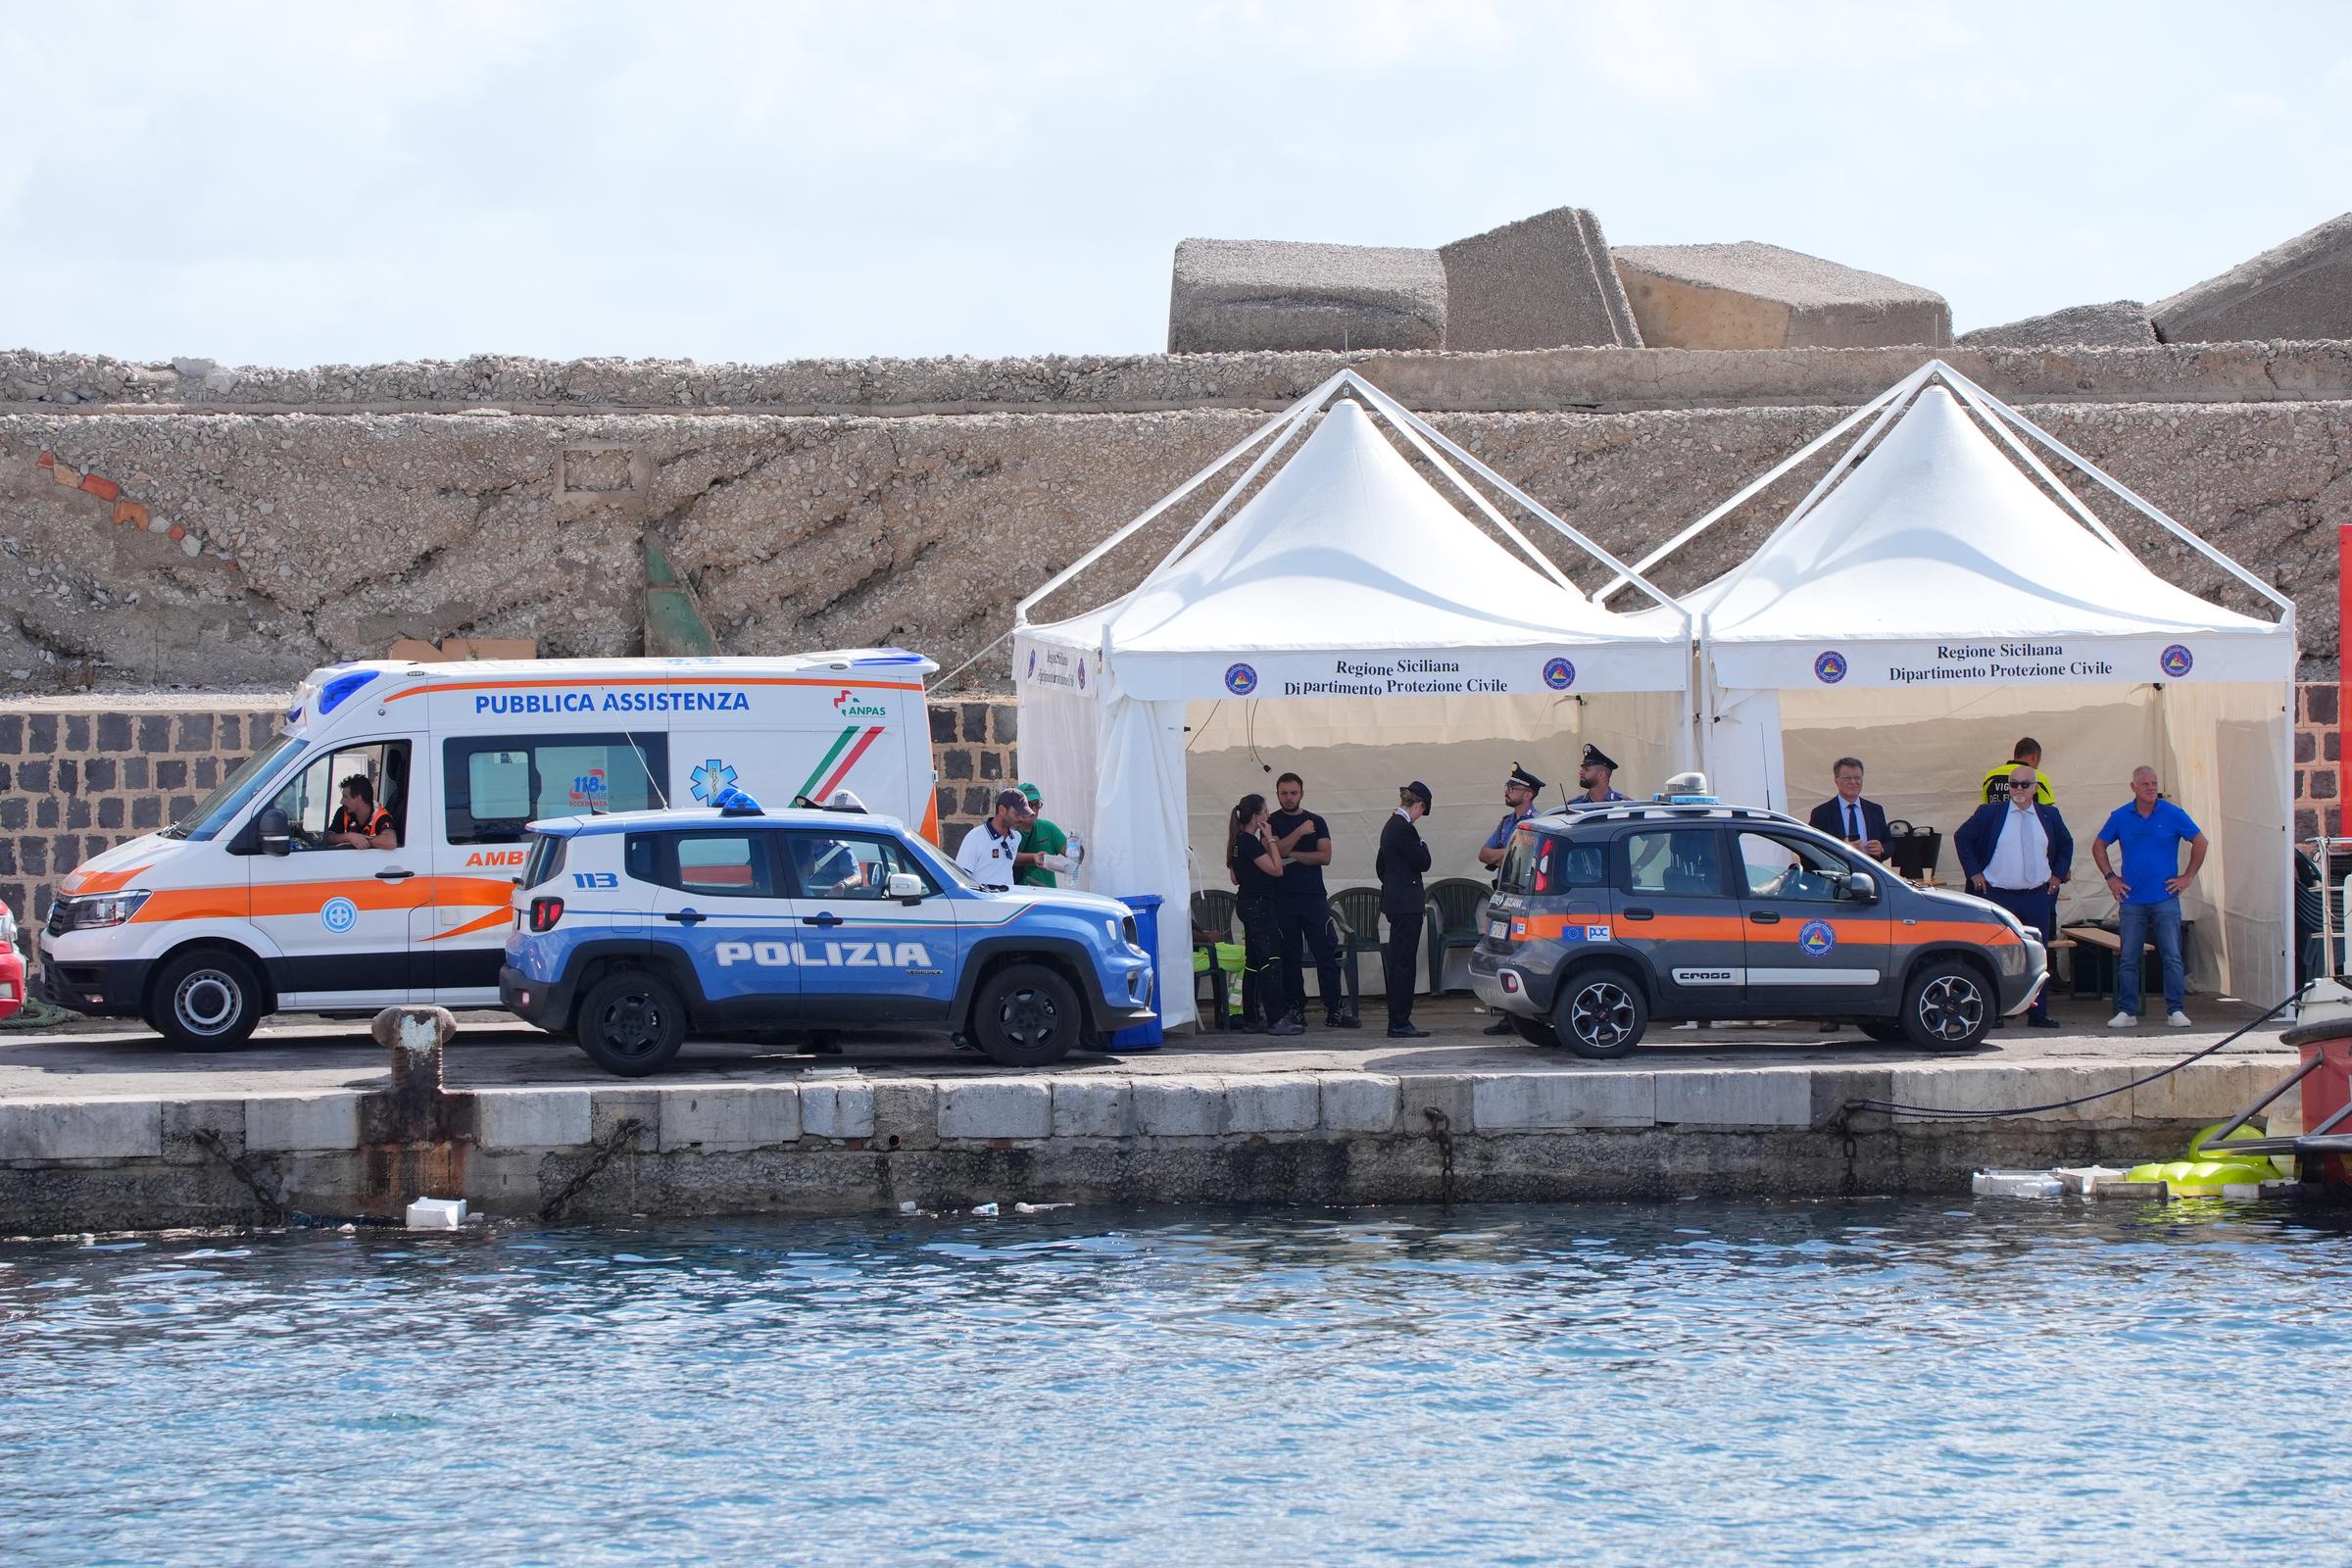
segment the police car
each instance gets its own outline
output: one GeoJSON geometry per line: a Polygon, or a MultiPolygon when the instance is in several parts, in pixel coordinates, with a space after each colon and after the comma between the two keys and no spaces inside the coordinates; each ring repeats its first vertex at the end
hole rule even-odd
{"type": "Polygon", "coordinates": [[[1525,1040],[1597,1058],[1621,1057],[1639,1046],[1651,1020],[1789,1018],[1851,1021],[1871,1038],[1942,1051],[1975,1047],[1998,1018],[2023,1011],[2046,980],[2046,954],[2037,935],[1986,900],[1907,885],[1886,868],[1788,815],[1716,803],[1693,777],[1687,793],[1637,804],[1530,818],[1519,826],[1506,850],[1484,934],[1469,962],[1473,989],[1485,1004],[1510,1017],[1525,1040]]]}
{"type": "Polygon", "coordinates": [[[769,812],[732,791],[712,810],[658,810],[538,821],[513,904],[516,922],[499,974],[503,1004],[535,1026],[570,1036],[609,1072],[637,1077],[666,1065],[688,1034],[755,1026],[838,1030],[929,1025],[962,1035],[1002,1065],[1038,1066],[1152,1016],[1152,968],[1128,908],[1107,897],[1050,889],[982,890],[935,848],[883,815],[812,808],[769,812]]]}

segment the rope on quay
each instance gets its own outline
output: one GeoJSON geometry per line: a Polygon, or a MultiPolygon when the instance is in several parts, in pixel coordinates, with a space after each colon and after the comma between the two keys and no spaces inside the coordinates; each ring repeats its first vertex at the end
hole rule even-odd
{"type": "Polygon", "coordinates": [[[1994,1110],[1933,1107],[1867,1099],[1848,1100],[1841,1109],[1840,1118],[1858,1112],[1897,1114],[1921,1118],[1977,1121],[2033,1115],[2058,1109],[2069,1108],[2111,1097],[2159,1080],[2220,1051],[2266,1022],[2297,1000],[2292,992],[2252,1020],[2217,1042],[2174,1063],[2108,1090],[2040,1104],[1994,1110]]]}

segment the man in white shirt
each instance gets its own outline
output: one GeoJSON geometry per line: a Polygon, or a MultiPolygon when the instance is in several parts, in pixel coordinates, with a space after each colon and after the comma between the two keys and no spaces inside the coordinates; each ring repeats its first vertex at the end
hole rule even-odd
{"type": "MultiPolygon", "coordinates": [[[[1953,840],[1970,890],[2004,908],[2040,933],[2046,944],[2055,938],[2057,892],[2072,872],[2073,841],[2056,808],[2036,802],[2040,779],[2032,765],[2014,764],[2005,787],[2008,802],[1980,808],[1956,833],[1953,840]]],[[[2027,1026],[2038,1028],[2056,1027],[2048,1012],[2046,983],[2028,1011],[2027,1026]]]]}
{"type": "Polygon", "coordinates": [[[997,795],[991,818],[973,827],[966,835],[956,855],[956,862],[982,889],[1010,890],[1023,863],[1034,862],[1035,856],[1022,856],[1019,849],[1024,823],[1026,801],[1019,791],[1007,788],[997,795]]]}

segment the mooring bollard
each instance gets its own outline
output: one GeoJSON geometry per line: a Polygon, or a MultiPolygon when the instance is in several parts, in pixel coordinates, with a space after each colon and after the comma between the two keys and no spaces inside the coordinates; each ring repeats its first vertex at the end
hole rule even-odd
{"type": "Polygon", "coordinates": [[[436,1137],[435,1103],[443,1089],[444,1051],[456,1032],[455,1017],[445,1008],[433,1005],[405,1005],[384,1008],[370,1025],[373,1039],[390,1052],[389,1126],[383,1129],[388,1141],[418,1142],[436,1137]]]}

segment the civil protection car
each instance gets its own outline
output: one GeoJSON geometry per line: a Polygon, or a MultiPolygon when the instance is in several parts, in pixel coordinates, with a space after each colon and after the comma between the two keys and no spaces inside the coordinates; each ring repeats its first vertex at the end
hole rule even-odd
{"type": "Polygon", "coordinates": [[[1042,888],[983,891],[940,851],[888,816],[834,809],[764,810],[748,797],[729,791],[715,809],[652,810],[534,821],[500,974],[501,1003],[532,1025],[572,1037],[596,1062],[617,1075],[644,1076],[671,1061],[687,1035],[734,1029],[849,1030],[930,1026],[963,1036],[1001,1065],[1039,1066],[1152,1016],[1152,967],[1128,907],[1104,896],[1042,888]]]}
{"type": "Polygon", "coordinates": [[[1986,900],[1905,884],[1886,868],[1789,816],[1691,796],[1539,816],[1520,824],[1506,850],[1484,934],[1469,962],[1473,988],[1483,1003],[1508,1016],[1526,1040],[1596,1058],[1620,1057],[1638,1047],[1652,1020],[1785,1018],[1851,1021],[1870,1037],[1942,1051],[1973,1048],[1999,1017],[2023,1011],[2046,980],[2046,953],[2037,935],[1986,900]]]}

